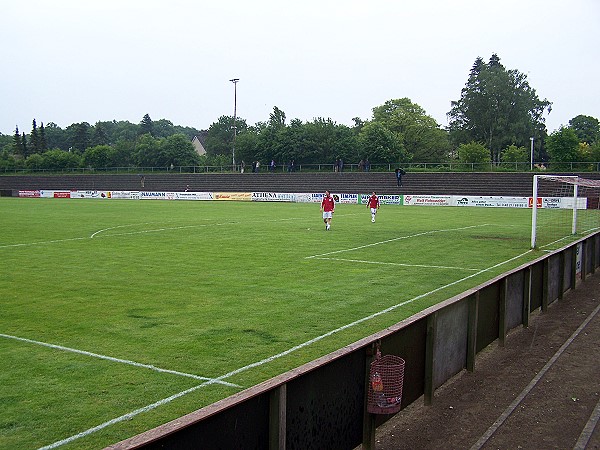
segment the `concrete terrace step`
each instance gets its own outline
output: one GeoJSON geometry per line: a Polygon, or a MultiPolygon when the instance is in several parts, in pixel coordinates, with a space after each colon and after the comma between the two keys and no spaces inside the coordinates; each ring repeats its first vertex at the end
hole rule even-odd
{"type": "MultiPolygon", "coordinates": [[[[185,190],[207,192],[231,191],[238,192],[322,192],[326,190],[337,193],[366,193],[374,191],[380,194],[446,195],[510,196],[528,196],[532,194],[533,173],[503,173],[487,172],[467,173],[423,172],[407,173],[403,178],[403,187],[397,187],[394,172],[375,172],[313,173],[307,172],[285,173],[254,173],[144,174],[144,187],[138,174],[45,175],[0,175],[0,190],[5,193],[12,190],[46,189],[51,190],[127,190],[160,191],[181,191],[185,190]]],[[[600,173],[579,174],[587,178],[600,178],[600,173]]]]}

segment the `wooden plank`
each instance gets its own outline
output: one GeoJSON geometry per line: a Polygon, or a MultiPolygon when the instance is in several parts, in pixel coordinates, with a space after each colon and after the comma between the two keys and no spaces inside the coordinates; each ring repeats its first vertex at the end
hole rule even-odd
{"type": "Polygon", "coordinates": [[[499,293],[499,316],[498,333],[499,343],[500,347],[504,347],[507,333],[507,299],[508,291],[507,284],[508,278],[506,277],[500,282],[499,293]]]}
{"type": "Polygon", "coordinates": [[[434,377],[433,373],[435,366],[435,339],[437,324],[437,312],[436,312],[427,317],[427,331],[426,344],[425,367],[424,392],[424,401],[425,405],[431,405],[433,401],[433,395],[434,391],[433,382],[434,377]]]}
{"type": "Polygon", "coordinates": [[[276,450],[278,449],[285,450],[286,446],[286,433],[287,423],[286,419],[287,393],[287,384],[282,384],[270,392],[269,432],[269,446],[270,450],[276,450]]]}
{"type": "Polygon", "coordinates": [[[479,303],[479,291],[469,297],[468,327],[467,332],[467,359],[466,364],[468,372],[474,372],[475,368],[476,356],[477,334],[478,313],[479,303]]]}

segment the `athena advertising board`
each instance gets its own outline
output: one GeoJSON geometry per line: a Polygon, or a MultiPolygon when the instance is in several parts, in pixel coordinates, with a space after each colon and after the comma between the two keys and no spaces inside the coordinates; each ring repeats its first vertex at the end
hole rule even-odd
{"type": "Polygon", "coordinates": [[[285,193],[263,192],[253,192],[251,197],[252,201],[281,202],[295,202],[295,194],[291,193],[285,193]]]}

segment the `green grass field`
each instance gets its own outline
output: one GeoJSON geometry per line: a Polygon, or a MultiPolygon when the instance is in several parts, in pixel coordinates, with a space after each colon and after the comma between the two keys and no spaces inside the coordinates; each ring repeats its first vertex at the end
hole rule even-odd
{"type": "Polygon", "coordinates": [[[529,252],[531,211],[521,209],[382,206],[374,224],[365,205],[337,205],[331,232],[325,232],[318,204],[0,198],[1,313],[0,321],[0,448],[99,448],[152,428],[340,348],[538,256],[537,252],[529,252]]]}

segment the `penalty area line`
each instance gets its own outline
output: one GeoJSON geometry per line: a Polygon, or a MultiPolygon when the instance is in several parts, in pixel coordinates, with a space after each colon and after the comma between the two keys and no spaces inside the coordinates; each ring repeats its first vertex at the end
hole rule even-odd
{"type": "MultiPolygon", "coordinates": [[[[214,378],[204,377],[187,373],[156,367],[156,366],[118,358],[108,356],[58,345],[43,342],[6,334],[0,333],[0,337],[10,339],[54,349],[78,354],[118,363],[149,369],[158,372],[181,376],[203,381],[214,381],[214,378]]],[[[230,387],[240,388],[240,386],[231,383],[221,382],[220,383],[230,387]]]]}
{"type": "Polygon", "coordinates": [[[430,265],[416,264],[398,263],[390,262],[372,261],[352,259],[339,258],[323,257],[316,257],[313,259],[324,260],[329,260],[347,262],[360,263],[365,264],[388,265],[406,267],[430,268],[435,269],[448,269],[455,270],[474,271],[478,271],[482,269],[478,269],[461,267],[444,266],[430,265]]]}
{"type": "Polygon", "coordinates": [[[469,226],[456,228],[435,230],[426,231],[410,235],[393,238],[377,242],[367,244],[351,248],[338,250],[321,254],[314,255],[310,256],[306,256],[305,259],[309,259],[321,257],[340,253],[353,251],[389,243],[401,240],[424,236],[439,233],[455,231],[459,231],[487,226],[490,224],[480,224],[469,226]]]}
{"type": "Polygon", "coordinates": [[[183,391],[131,412],[108,421],[84,431],[69,437],[46,446],[41,447],[37,450],[51,450],[72,442],[80,438],[85,437],[110,426],[124,421],[129,420],[138,415],[152,410],[195,391],[207,385],[214,384],[214,380],[211,380],[183,391]]]}

